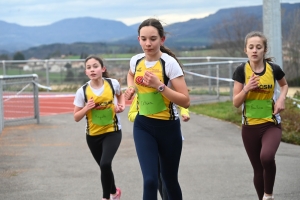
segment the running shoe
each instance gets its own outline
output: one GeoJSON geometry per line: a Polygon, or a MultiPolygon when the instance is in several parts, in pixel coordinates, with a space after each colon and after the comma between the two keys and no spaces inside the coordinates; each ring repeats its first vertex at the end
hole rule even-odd
{"type": "Polygon", "coordinates": [[[264,195],[263,200],[274,200],[274,196],[265,196],[264,195]]]}
{"type": "Polygon", "coordinates": [[[116,188],[116,194],[114,197],[111,193],[111,196],[110,194],[111,200],[120,200],[121,194],[121,189],[120,188],[116,188]]]}

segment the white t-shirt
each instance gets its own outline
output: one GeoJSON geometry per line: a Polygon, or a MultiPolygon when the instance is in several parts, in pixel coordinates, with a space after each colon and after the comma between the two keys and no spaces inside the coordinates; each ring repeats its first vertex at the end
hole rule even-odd
{"type": "MultiPolygon", "coordinates": [[[[183,76],[183,72],[178,62],[171,56],[165,53],[162,53],[161,59],[165,61],[165,72],[167,77],[171,80],[180,76],[183,76]]],[[[132,57],[130,61],[130,69],[133,74],[135,73],[135,69],[137,60],[141,59],[141,58],[145,57],[145,53],[140,53],[142,54],[138,54],[132,57]]],[[[152,67],[156,64],[157,61],[146,61],[145,59],[145,64],[147,68],[151,68],[152,67]]],[[[167,85],[168,87],[172,87],[170,80],[167,85]]]]}
{"type": "MultiPolygon", "coordinates": [[[[160,57],[165,63],[165,74],[169,79],[167,86],[170,88],[172,88],[171,80],[178,77],[183,76],[183,71],[178,62],[171,56],[166,53],[162,53],[161,57],[160,57]]],[[[145,57],[145,53],[141,53],[132,57],[130,61],[130,69],[133,74],[135,73],[135,70],[137,61],[144,57],[145,57]]],[[[145,64],[146,68],[150,68],[154,66],[157,62],[158,61],[146,61],[145,59],[145,64]]],[[[175,119],[179,119],[179,115],[175,104],[173,104],[173,108],[175,119]]]]}

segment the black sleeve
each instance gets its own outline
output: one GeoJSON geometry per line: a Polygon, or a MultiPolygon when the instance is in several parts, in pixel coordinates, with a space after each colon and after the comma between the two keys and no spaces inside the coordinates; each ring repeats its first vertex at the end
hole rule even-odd
{"type": "Polygon", "coordinates": [[[243,84],[245,83],[245,76],[244,69],[245,63],[241,63],[236,69],[233,74],[233,75],[232,79],[243,84]]]}
{"type": "Polygon", "coordinates": [[[272,66],[273,64],[272,68],[273,66],[273,73],[276,80],[281,80],[285,75],[285,74],[281,68],[281,67],[273,63],[272,66]]]}

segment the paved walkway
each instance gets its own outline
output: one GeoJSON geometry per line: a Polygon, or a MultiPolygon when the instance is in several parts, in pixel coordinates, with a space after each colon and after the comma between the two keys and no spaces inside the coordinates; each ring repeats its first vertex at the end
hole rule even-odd
{"type": "MultiPolygon", "coordinates": [[[[84,120],[77,123],[73,120],[73,114],[63,114],[59,115],[41,117],[41,123],[14,127],[6,127],[0,136],[0,200],[97,200],[101,199],[100,173],[92,157],[86,144],[84,130],[85,124],[84,120]]],[[[182,158],[180,167],[179,178],[183,193],[184,200],[213,200],[217,199],[232,200],[252,200],[257,199],[252,182],[252,169],[242,144],[240,133],[240,128],[232,124],[204,116],[191,114],[191,121],[182,124],[182,128],[185,139],[183,147],[182,158]]],[[[127,110],[122,114],[123,136],[121,144],[113,163],[113,168],[117,186],[122,189],[122,200],[142,200],[142,179],[133,141],[132,134],[132,123],[127,121],[127,110]]],[[[277,167],[277,176],[274,191],[277,200],[300,200],[300,146],[281,143],[276,157],[277,167]]]]}

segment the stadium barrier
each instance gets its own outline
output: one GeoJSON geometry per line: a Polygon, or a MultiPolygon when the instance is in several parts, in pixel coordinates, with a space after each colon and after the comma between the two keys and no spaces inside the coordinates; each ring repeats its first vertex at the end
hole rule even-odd
{"type": "Polygon", "coordinates": [[[0,98],[0,110],[1,114],[0,121],[0,129],[1,133],[4,127],[12,123],[17,123],[21,124],[29,120],[34,120],[39,124],[40,117],[39,112],[39,108],[38,89],[39,85],[37,82],[38,76],[35,74],[30,74],[26,75],[0,75],[0,94],[2,98],[0,98]]]}

